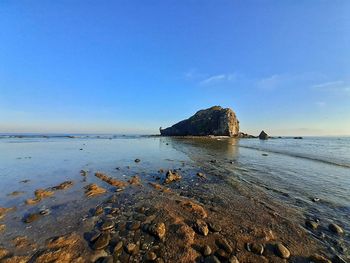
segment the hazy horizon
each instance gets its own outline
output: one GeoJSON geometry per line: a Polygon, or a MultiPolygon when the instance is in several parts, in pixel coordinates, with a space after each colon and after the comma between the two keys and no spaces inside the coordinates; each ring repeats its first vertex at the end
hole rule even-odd
{"type": "Polygon", "coordinates": [[[79,133],[158,134],[160,126],[167,127],[194,114],[198,110],[217,105],[231,108],[236,112],[242,132],[257,135],[262,130],[273,136],[350,136],[350,128],[350,1],[344,1],[239,1],[187,1],[175,2],[111,1],[95,2],[62,0],[57,2],[45,1],[1,1],[0,6],[0,133],[79,133]]]}

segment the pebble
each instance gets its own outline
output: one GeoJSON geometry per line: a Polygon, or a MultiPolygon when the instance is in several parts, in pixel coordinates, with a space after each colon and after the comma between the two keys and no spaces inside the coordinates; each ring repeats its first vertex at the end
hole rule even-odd
{"type": "Polygon", "coordinates": [[[157,255],[153,252],[151,251],[146,254],[146,259],[149,261],[154,261],[157,257],[157,255]]]}
{"type": "Polygon", "coordinates": [[[318,254],[316,254],[310,257],[310,262],[317,263],[332,263],[332,262],[323,256],[318,254]]]}
{"type": "Polygon", "coordinates": [[[344,230],[339,226],[337,224],[331,223],[330,225],[329,223],[328,229],[333,232],[337,234],[343,234],[344,232],[344,230]]]}
{"type": "Polygon", "coordinates": [[[153,224],[148,227],[148,231],[153,235],[159,238],[159,239],[163,239],[164,235],[165,237],[166,229],[165,224],[161,222],[162,223],[153,224]]]}
{"type": "Polygon", "coordinates": [[[209,222],[208,224],[209,228],[212,232],[220,232],[222,230],[221,226],[213,222],[209,222]]]}
{"type": "Polygon", "coordinates": [[[39,215],[44,215],[45,216],[50,214],[50,210],[48,209],[41,209],[39,213],[41,214],[39,215]]]}
{"type": "Polygon", "coordinates": [[[199,172],[198,171],[197,176],[202,178],[206,178],[206,177],[203,173],[199,172]]]}
{"type": "Polygon", "coordinates": [[[139,159],[135,159],[135,163],[139,163],[141,160],[139,159]]]}
{"type": "Polygon", "coordinates": [[[157,263],[164,263],[164,260],[162,258],[158,258],[154,261],[157,263]]]}
{"type": "Polygon", "coordinates": [[[34,214],[29,214],[29,215],[25,217],[24,222],[27,223],[32,223],[34,221],[38,220],[40,218],[40,214],[36,213],[32,213],[34,214]]]}
{"type": "Polygon", "coordinates": [[[232,247],[229,243],[227,239],[223,238],[224,239],[219,239],[217,242],[218,246],[223,249],[230,254],[231,253],[233,252],[233,248],[232,247]]]}
{"type": "Polygon", "coordinates": [[[114,252],[118,252],[121,251],[121,250],[123,246],[123,241],[119,241],[114,248],[114,252]]]}
{"type": "Polygon", "coordinates": [[[208,256],[212,254],[212,249],[209,247],[211,246],[205,245],[203,249],[203,254],[204,256],[208,256]]]}
{"type": "Polygon", "coordinates": [[[247,243],[246,246],[247,250],[259,255],[262,255],[264,251],[264,249],[263,245],[254,243],[254,244],[247,243]]]}
{"type": "Polygon", "coordinates": [[[209,232],[208,226],[205,221],[199,219],[197,220],[196,220],[195,224],[195,228],[197,231],[199,233],[205,236],[207,236],[209,232]]]}
{"type": "Polygon", "coordinates": [[[98,238],[96,240],[93,246],[93,247],[95,250],[99,250],[104,248],[108,246],[110,240],[110,236],[109,233],[103,233],[101,234],[100,234],[98,238]]]}
{"type": "Polygon", "coordinates": [[[216,253],[218,256],[220,258],[224,260],[229,258],[229,254],[224,250],[222,249],[218,249],[216,252],[216,253]]]}
{"type": "Polygon", "coordinates": [[[312,199],[313,202],[317,202],[321,200],[320,199],[316,197],[312,199]]]}
{"type": "Polygon", "coordinates": [[[318,223],[314,221],[310,220],[306,220],[305,225],[309,228],[314,230],[318,228],[318,223]]]}
{"type": "Polygon", "coordinates": [[[113,262],[113,257],[111,256],[106,256],[108,257],[104,257],[102,261],[102,263],[113,263],[114,261],[113,262]]]}
{"type": "Polygon", "coordinates": [[[239,261],[236,256],[231,256],[228,261],[230,263],[239,263],[239,261]]]}
{"type": "Polygon", "coordinates": [[[128,245],[127,243],[126,250],[129,254],[133,254],[132,253],[136,248],[136,244],[132,243],[129,243],[128,245]]]}
{"type": "Polygon", "coordinates": [[[104,231],[106,231],[112,229],[115,225],[115,223],[111,220],[106,220],[101,226],[101,230],[104,231]]]}
{"type": "Polygon", "coordinates": [[[282,258],[287,259],[290,257],[290,252],[282,243],[278,243],[275,248],[276,250],[276,254],[282,258]]]}
{"type": "Polygon", "coordinates": [[[136,230],[140,228],[141,224],[141,222],[139,221],[131,221],[133,222],[128,222],[127,227],[129,230],[136,230]]]}

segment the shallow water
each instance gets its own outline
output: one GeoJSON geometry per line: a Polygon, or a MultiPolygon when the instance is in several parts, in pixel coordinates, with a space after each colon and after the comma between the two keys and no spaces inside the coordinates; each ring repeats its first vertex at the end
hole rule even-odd
{"type": "MultiPolygon", "coordinates": [[[[31,236],[36,239],[45,239],[45,229],[28,228],[20,219],[28,213],[46,207],[52,208],[52,214],[45,218],[47,225],[50,221],[61,222],[71,220],[73,228],[78,226],[91,207],[97,204],[102,198],[86,199],[83,188],[86,184],[99,181],[92,175],[97,171],[102,171],[116,178],[125,180],[138,173],[142,179],[152,180],[158,175],[157,171],[161,168],[168,170],[185,166],[189,169],[195,169],[218,174],[218,179],[231,185],[239,191],[250,191],[261,190],[272,200],[292,208],[302,218],[318,218],[324,226],[333,221],[344,227],[346,234],[350,232],[350,138],[306,138],[302,140],[286,139],[273,139],[266,141],[260,141],[256,139],[182,139],[158,137],[114,136],[101,136],[53,137],[27,136],[21,138],[6,136],[0,137],[0,207],[17,207],[17,211],[11,214],[6,223],[8,231],[0,237],[0,242],[12,238],[20,233],[31,236]],[[74,186],[70,189],[56,192],[54,196],[45,200],[34,206],[24,205],[25,200],[32,197],[35,189],[52,187],[66,180],[73,180],[74,186]],[[79,174],[82,169],[90,171],[86,180],[79,174]],[[12,191],[24,191],[20,196],[8,196],[12,191]],[[311,201],[315,197],[320,198],[319,202],[311,201]],[[140,163],[133,162],[137,158],[141,159],[140,163]],[[20,183],[26,179],[31,180],[27,183],[20,183]]],[[[332,246],[337,238],[331,236],[327,239],[321,238],[315,233],[316,238],[332,246]]],[[[348,234],[342,239],[342,254],[349,245],[349,238],[348,234]]]]}

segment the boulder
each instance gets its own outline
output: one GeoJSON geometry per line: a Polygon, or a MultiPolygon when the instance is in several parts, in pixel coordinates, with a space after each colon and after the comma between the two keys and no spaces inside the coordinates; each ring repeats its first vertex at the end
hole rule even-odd
{"type": "Polygon", "coordinates": [[[159,128],[161,135],[166,136],[205,136],[209,135],[222,136],[229,136],[231,137],[238,136],[239,132],[239,122],[234,112],[229,108],[223,108],[219,106],[213,106],[213,107],[199,111],[194,115],[188,119],[179,122],[168,128],[164,129],[159,128]]]}
{"type": "Polygon", "coordinates": [[[259,135],[259,139],[263,140],[267,140],[269,138],[268,134],[263,131],[261,131],[261,133],[259,135]]]}

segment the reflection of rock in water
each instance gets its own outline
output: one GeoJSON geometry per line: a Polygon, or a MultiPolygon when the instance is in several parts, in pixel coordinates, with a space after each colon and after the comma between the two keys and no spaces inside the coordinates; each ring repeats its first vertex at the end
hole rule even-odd
{"type": "Polygon", "coordinates": [[[221,160],[226,159],[233,160],[237,158],[239,151],[238,143],[238,139],[232,138],[206,138],[200,137],[196,138],[192,137],[188,138],[183,138],[169,137],[161,141],[162,144],[167,143],[173,148],[186,154],[192,159],[195,160],[207,161],[213,159],[217,159],[221,160]]]}

